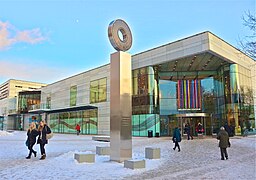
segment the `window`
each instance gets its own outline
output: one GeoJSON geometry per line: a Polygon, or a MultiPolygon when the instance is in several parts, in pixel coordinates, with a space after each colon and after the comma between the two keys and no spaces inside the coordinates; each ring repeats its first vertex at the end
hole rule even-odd
{"type": "Polygon", "coordinates": [[[46,100],[46,109],[51,109],[51,96],[49,94],[46,100]]]}
{"type": "Polygon", "coordinates": [[[90,103],[92,103],[105,102],[107,99],[107,78],[103,78],[98,80],[92,81],[90,83],[90,103]]]}
{"type": "Polygon", "coordinates": [[[71,87],[70,88],[70,106],[76,106],[77,94],[77,86],[76,85],[71,87]]]}

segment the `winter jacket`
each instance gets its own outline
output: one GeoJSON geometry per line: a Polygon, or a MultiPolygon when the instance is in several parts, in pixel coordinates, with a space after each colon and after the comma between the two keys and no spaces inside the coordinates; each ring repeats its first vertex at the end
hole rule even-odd
{"type": "Polygon", "coordinates": [[[51,133],[51,129],[46,125],[45,124],[42,130],[43,131],[37,131],[39,132],[39,136],[37,142],[37,144],[41,144],[40,143],[44,144],[48,144],[48,140],[46,138],[46,134],[47,134],[51,133]]]}
{"type": "Polygon", "coordinates": [[[181,142],[181,134],[179,129],[177,128],[174,129],[173,138],[173,139],[174,144],[177,140],[177,142],[181,142]]]}
{"type": "Polygon", "coordinates": [[[79,131],[80,131],[80,126],[78,125],[76,125],[76,130],[79,131]]]}
{"type": "Polygon", "coordinates": [[[36,142],[36,135],[37,137],[39,133],[38,132],[36,129],[31,130],[33,131],[28,130],[27,132],[27,136],[29,145],[34,145],[36,142]]]}
{"type": "Polygon", "coordinates": [[[190,134],[191,130],[190,125],[185,125],[185,126],[184,130],[186,134],[190,134]]]}
{"type": "Polygon", "coordinates": [[[221,148],[225,148],[230,147],[229,137],[228,133],[224,130],[220,130],[217,136],[217,138],[219,141],[219,147],[221,148]]]}

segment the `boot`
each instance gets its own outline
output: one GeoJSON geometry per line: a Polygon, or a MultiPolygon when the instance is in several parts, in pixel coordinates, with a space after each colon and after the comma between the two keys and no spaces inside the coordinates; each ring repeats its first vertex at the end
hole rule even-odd
{"type": "Polygon", "coordinates": [[[31,159],[31,156],[27,156],[26,159],[31,159]]]}
{"type": "Polygon", "coordinates": [[[35,150],[33,153],[35,158],[37,154],[37,153],[35,150]]]}
{"type": "Polygon", "coordinates": [[[47,157],[45,156],[47,155],[43,154],[40,159],[41,160],[43,160],[47,157]]]}

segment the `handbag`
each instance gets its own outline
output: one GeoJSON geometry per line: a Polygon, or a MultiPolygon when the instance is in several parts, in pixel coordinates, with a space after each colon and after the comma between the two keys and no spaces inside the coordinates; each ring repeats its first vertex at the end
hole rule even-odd
{"type": "MultiPolygon", "coordinates": [[[[53,137],[53,133],[51,131],[50,133],[46,133],[46,140],[48,140],[52,138],[53,137]]],[[[51,129],[47,126],[45,126],[46,128],[46,132],[49,132],[50,130],[51,129]]]]}
{"type": "Polygon", "coordinates": [[[46,140],[48,140],[52,138],[53,137],[53,133],[52,132],[48,134],[46,134],[46,140]]]}

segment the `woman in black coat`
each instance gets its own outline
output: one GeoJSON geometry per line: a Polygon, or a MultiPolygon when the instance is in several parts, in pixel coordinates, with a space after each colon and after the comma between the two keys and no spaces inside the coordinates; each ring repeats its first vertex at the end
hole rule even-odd
{"type": "Polygon", "coordinates": [[[33,121],[30,125],[30,126],[27,132],[27,145],[29,150],[29,154],[26,158],[26,159],[30,159],[32,154],[33,153],[36,158],[36,153],[37,153],[34,149],[33,151],[33,147],[36,142],[36,136],[38,136],[38,131],[36,130],[36,126],[34,122],[33,121]]]}
{"type": "Polygon", "coordinates": [[[38,129],[39,135],[37,142],[37,144],[40,144],[41,157],[40,160],[42,160],[46,158],[45,147],[44,148],[45,144],[48,144],[48,141],[46,137],[46,134],[50,134],[51,133],[51,129],[49,128],[45,122],[46,121],[40,121],[38,129]]]}

